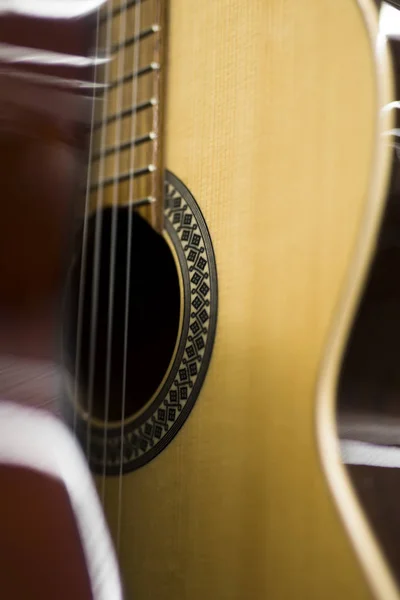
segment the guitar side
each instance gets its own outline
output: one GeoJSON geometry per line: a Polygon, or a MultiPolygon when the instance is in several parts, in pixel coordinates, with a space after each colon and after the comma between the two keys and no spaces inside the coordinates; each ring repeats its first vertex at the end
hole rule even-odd
{"type": "MultiPolygon", "coordinates": [[[[365,11],[365,17],[372,39],[376,39],[375,55],[377,71],[378,105],[380,112],[377,120],[375,153],[366,202],[360,230],[342,294],[339,303],[322,363],[317,388],[317,411],[316,420],[318,441],[322,464],[331,490],[341,514],[345,527],[354,547],[375,598],[399,599],[398,587],[381,549],[378,545],[362,507],[363,498],[356,498],[348,470],[344,466],[340,458],[337,426],[340,421],[337,409],[338,384],[343,366],[343,360],[360,305],[378,247],[381,227],[390,188],[389,182],[393,165],[392,161],[393,145],[387,133],[393,126],[394,119],[393,108],[388,105],[393,92],[394,77],[387,76],[395,65],[388,54],[386,45],[387,41],[379,33],[374,16],[361,1],[360,5],[365,11]]],[[[363,403],[362,397],[357,401],[363,403]]],[[[382,2],[377,2],[378,8],[382,2]]]]}
{"type": "Polygon", "coordinates": [[[342,351],[369,262],[384,201],[390,158],[379,137],[391,119],[381,120],[381,108],[393,99],[391,64],[384,48],[376,55],[377,12],[373,1],[323,0],[254,0],[244,3],[237,0],[170,1],[165,165],[186,185],[198,203],[208,225],[216,257],[219,293],[218,328],[209,371],[194,410],[176,438],[155,460],[122,479],[122,506],[119,502],[119,480],[107,478],[105,505],[112,531],[121,530],[121,565],[129,598],[243,599],[248,598],[367,599],[373,590],[385,598],[396,598],[395,590],[356,501],[340,462],[334,428],[334,387],[342,351]],[[331,482],[355,550],[355,554],[328,487],[331,482]],[[367,557],[376,559],[375,572],[368,581],[359,563],[369,568],[367,557]],[[329,348],[321,380],[320,367],[330,338],[329,348]],[[319,380],[318,415],[316,428],[316,387],[319,380]]]}

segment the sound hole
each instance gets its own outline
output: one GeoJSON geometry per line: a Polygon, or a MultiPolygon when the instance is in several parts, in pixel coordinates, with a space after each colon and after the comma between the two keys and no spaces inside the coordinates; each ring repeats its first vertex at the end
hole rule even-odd
{"type": "Polygon", "coordinates": [[[86,410],[90,409],[90,371],[92,327],[96,327],[91,409],[93,416],[103,420],[106,414],[106,377],[109,345],[110,383],[108,419],[113,421],[133,415],[149,401],[164,377],[173,355],[179,329],[180,295],[178,274],[172,253],[164,238],[156,233],[138,214],[133,213],[131,228],[131,268],[127,278],[129,209],[121,206],[118,210],[116,235],[114,283],[110,280],[112,217],[112,209],[102,210],[101,226],[96,235],[96,214],[91,217],[88,226],[82,295],[82,326],[80,340],[77,339],[79,288],[81,278],[82,252],[81,248],[73,265],[67,293],[66,361],[71,373],[78,379],[80,401],[86,410]],[[123,370],[126,338],[127,372],[125,399],[125,412],[122,416],[123,382],[123,370]],[[98,291],[97,320],[93,312],[93,289],[96,276],[96,261],[98,265],[98,291]],[[128,321],[126,315],[127,282],[129,286],[129,300],[128,321]],[[110,320],[112,320],[112,333],[110,346],[108,342],[110,320]],[[96,254],[96,237],[100,242],[100,251],[96,254]],[[110,286],[112,290],[113,306],[110,310],[110,286]],[[79,345],[79,368],[75,366],[79,345]]]}

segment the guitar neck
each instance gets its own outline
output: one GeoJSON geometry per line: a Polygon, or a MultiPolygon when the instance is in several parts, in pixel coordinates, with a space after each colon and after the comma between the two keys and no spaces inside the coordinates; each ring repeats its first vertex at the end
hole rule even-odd
{"type": "Polygon", "coordinates": [[[106,85],[104,94],[97,96],[94,119],[92,126],[94,134],[90,157],[89,177],[90,181],[90,211],[109,206],[131,206],[139,210],[157,231],[162,232],[163,226],[163,143],[164,88],[166,45],[167,1],[146,0],[146,2],[106,3],[100,15],[100,24],[97,45],[97,54],[106,56],[107,62],[96,72],[96,80],[106,85]]]}

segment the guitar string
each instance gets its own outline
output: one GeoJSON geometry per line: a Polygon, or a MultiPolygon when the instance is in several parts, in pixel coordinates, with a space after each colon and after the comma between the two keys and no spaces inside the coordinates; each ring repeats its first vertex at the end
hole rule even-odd
{"type": "MultiPolygon", "coordinates": [[[[100,271],[100,260],[101,242],[103,221],[104,187],[104,171],[106,135],[108,100],[108,86],[106,84],[102,107],[101,129],[100,152],[99,164],[97,176],[98,181],[97,196],[96,201],[95,232],[93,266],[92,294],[91,301],[91,325],[89,347],[88,401],[87,418],[86,445],[86,457],[90,465],[90,457],[92,425],[93,402],[97,330],[98,302],[100,271]]],[[[110,0],[107,5],[106,34],[106,55],[107,61],[105,67],[105,81],[108,85],[109,79],[109,73],[111,54],[112,20],[113,2],[110,0]]]]}
{"type": "MultiPolygon", "coordinates": [[[[81,360],[81,343],[83,323],[83,312],[84,294],[86,275],[86,270],[88,235],[89,216],[90,206],[90,186],[92,171],[94,122],[97,102],[96,93],[96,88],[94,85],[92,97],[89,149],[85,199],[82,238],[82,247],[79,276],[78,299],[76,338],[76,349],[75,353],[73,403],[73,431],[75,438],[77,435],[77,419],[79,396],[79,387],[81,360]]],[[[94,81],[96,84],[97,78],[97,67],[99,52],[99,44],[100,14],[101,10],[100,6],[97,10],[96,20],[95,49],[94,81]]]]}
{"type": "MultiPolygon", "coordinates": [[[[116,252],[118,221],[118,195],[119,189],[118,180],[120,169],[120,164],[121,152],[117,149],[114,153],[114,180],[112,186],[112,206],[110,252],[109,283],[108,312],[107,343],[106,376],[105,403],[103,442],[103,463],[101,489],[101,495],[103,506],[105,502],[106,467],[107,455],[107,445],[110,399],[111,374],[112,354],[112,341],[114,318],[114,294],[115,274],[116,252]]],[[[118,35],[118,44],[126,39],[127,21],[127,0],[124,1],[121,7],[124,16],[120,20],[118,35]]],[[[118,52],[117,75],[117,81],[121,81],[124,75],[125,65],[125,47],[123,46],[118,52]]],[[[118,115],[122,115],[123,103],[123,94],[124,84],[120,82],[117,89],[116,112],[118,115]]],[[[122,116],[116,120],[114,139],[114,148],[119,149],[121,142],[121,136],[122,116]]]]}
{"type": "MultiPolygon", "coordinates": [[[[137,114],[135,110],[131,118],[131,129],[130,166],[129,189],[127,248],[125,303],[123,362],[121,413],[120,447],[118,489],[117,537],[117,552],[119,557],[121,542],[121,522],[122,510],[123,476],[124,438],[127,378],[128,343],[129,333],[129,310],[131,290],[132,239],[133,213],[134,183],[135,154],[133,141],[136,137],[137,127],[137,114]]],[[[140,41],[139,36],[141,21],[141,0],[139,0],[135,6],[134,17],[134,30],[133,34],[136,40],[134,48],[133,65],[134,72],[138,72],[140,51],[140,41]]],[[[132,106],[136,106],[138,98],[138,79],[133,79],[132,90],[132,106]]]]}

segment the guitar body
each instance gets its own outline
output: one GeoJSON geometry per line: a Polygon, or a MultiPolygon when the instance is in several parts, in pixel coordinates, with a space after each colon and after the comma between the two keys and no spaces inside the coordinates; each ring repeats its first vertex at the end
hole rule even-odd
{"type": "MultiPolygon", "coordinates": [[[[369,0],[207,0],[133,1],[104,3],[115,61],[80,61],[89,54],[87,36],[65,1],[59,8],[67,29],[59,36],[47,4],[34,7],[56,46],[34,55],[34,74],[23,71],[32,58],[18,48],[22,78],[7,64],[1,89],[2,129],[3,172],[10,196],[0,238],[0,352],[47,358],[53,347],[56,313],[54,304],[62,278],[63,236],[68,204],[64,199],[80,181],[89,98],[100,94],[93,113],[82,250],[79,268],[79,245],[67,273],[62,357],[71,377],[65,377],[65,415],[79,437],[94,473],[118,554],[127,600],[188,600],[307,599],[396,600],[396,587],[342,465],[336,429],[336,391],[343,357],[372,256],[386,199],[392,157],[388,133],[394,124],[388,105],[395,99],[393,69],[384,38],[379,33],[377,3],[369,0]],[[44,105],[33,92],[37,83],[73,91],[59,97],[46,93],[45,117],[35,122],[44,105]],[[106,87],[94,85],[76,73],[85,63],[108,79],[106,87]],[[70,321],[77,273],[79,288],[78,322],[70,321]],[[27,139],[41,140],[53,152],[37,153],[27,139]],[[132,287],[132,305],[119,290],[121,279],[132,287]],[[130,53],[138,42],[145,44],[141,63],[130,53]],[[114,331],[134,341],[114,347],[114,331]],[[120,92],[138,79],[138,95],[120,92]],[[131,27],[140,6],[144,16],[137,29],[131,27]],[[55,166],[44,188],[43,166],[55,166]],[[71,138],[67,123],[79,116],[71,138]],[[128,61],[120,63],[121,48],[127,49],[128,61]],[[50,203],[58,186],[60,205],[50,203]],[[25,160],[34,154],[42,169],[25,160]],[[66,39],[79,41],[76,47],[64,47],[66,39]],[[74,161],[62,160],[67,147],[74,161]],[[25,231],[24,244],[13,233],[25,231]],[[93,275],[85,270],[93,257],[93,275]],[[129,13],[127,29],[121,16],[129,13]],[[132,214],[136,206],[144,218],[132,214]]],[[[24,31],[31,31],[30,47],[41,48],[37,30],[23,18],[22,43],[8,24],[0,31],[3,43],[28,44],[24,31]]],[[[85,6],[90,13],[90,32],[97,21],[103,44],[104,12],[94,19],[99,2],[85,6]]],[[[82,530],[88,534],[102,519],[89,507],[82,530]]],[[[90,535],[91,549],[99,560],[113,552],[90,535]]]]}
{"type": "Polygon", "coordinates": [[[394,587],[360,510],[340,460],[335,430],[335,387],[344,345],[362,289],[384,203],[391,158],[380,132],[391,124],[389,112],[382,122],[380,109],[393,99],[391,63],[384,47],[377,52],[378,17],[375,3],[365,0],[252,0],[245,3],[237,0],[170,1],[165,124],[165,166],[193,195],[208,227],[215,258],[218,287],[217,329],[208,371],[193,410],[172,442],[150,461],[120,478],[112,476],[106,478],[105,509],[115,540],[120,527],[120,562],[128,597],[140,600],[201,599],[368,599],[375,590],[383,598],[394,598],[394,587]]]}

